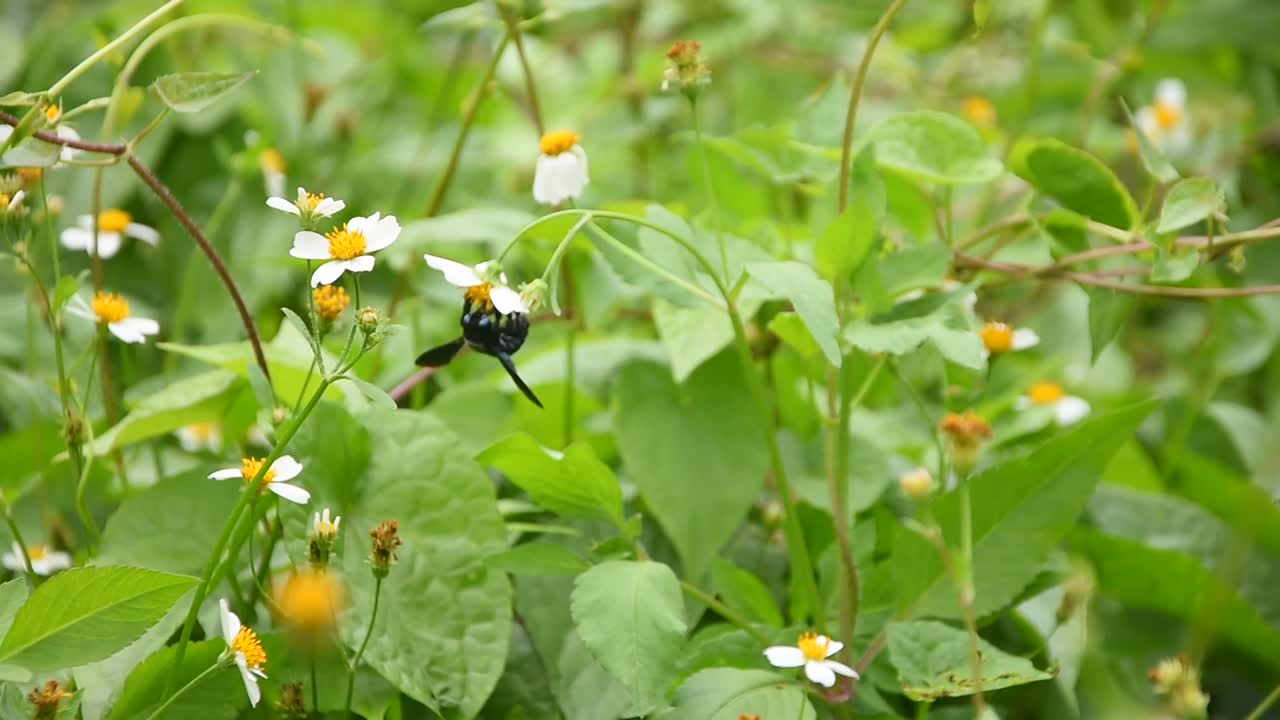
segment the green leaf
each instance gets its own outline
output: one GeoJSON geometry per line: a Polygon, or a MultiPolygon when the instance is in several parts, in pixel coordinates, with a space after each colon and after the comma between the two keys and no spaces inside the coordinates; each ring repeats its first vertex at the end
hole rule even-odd
{"type": "Polygon", "coordinates": [[[1065,207],[1094,220],[1119,228],[1128,229],[1137,223],[1140,216],[1135,202],[1125,187],[1110,169],[1093,155],[1054,139],[1023,140],[1014,149],[1011,162],[1016,172],[1039,191],[1055,199],[1065,207]]]}
{"type": "Polygon", "coordinates": [[[320,359],[321,350],[305,321],[291,309],[287,307],[281,307],[282,312],[285,316],[286,320],[294,329],[298,336],[305,338],[312,349],[313,354],[317,359],[320,359]]]}
{"type": "Polygon", "coordinates": [[[967,632],[936,621],[893,622],[887,627],[889,658],[897,672],[905,695],[916,702],[932,702],[940,698],[967,696],[981,690],[985,692],[1048,679],[1053,676],[1035,668],[1030,661],[1004,652],[979,637],[978,642],[981,661],[981,677],[975,680],[971,656],[971,638],[967,632]]]}
{"type": "Polygon", "coordinates": [[[974,24],[977,33],[981,33],[984,29],[991,15],[993,4],[993,0],[974,0],[972,11],[974,24]]]}
{"type": "Polygon", "coordinates": [[[36,672],[62,669],[100,660],[128,645],[164,616],[176,601],[197,582],[196,578],[129,567],[115,566],[78,568],[59,573],[37,588],[16,616],[13,626],[0,643],[0,664],[15,664],[36,672]]]}
{"type": "Polygon", "coordinates": [[[207,109],[234,91],[256,75],[256,70],[242,73],[193,72],[168,74],[158,77],[152,86],[162,101],[171,109],[179,113],[195,113],[207,109]]]}
{"type": "Polygon", "coordinates": [[[879,269],[884,291],[893,298],[906,292],[923,288],[937,288],[943,286],[951,266],[952,256],[950,249],[939,243],[909,247],[887,256],[880,261],[879,269]]]}
{"type": "Polygon", "coordinates": [[[655,298],[652,306],[654,325],[670,359],[671,373],[677,382],[683,382],[700,366],[733,342],[734,335],[731,321],[724,311],[710,305],[702,305],[686,308],[680,307],[660,298],[655,298]]]}
{"type": "Polygon", "coordinates": [[[901,171],[921,180],[948,185],[978,184],[992,181],[1002,175],[1003,167],[999,160],[989,156],[978,132],[970,123],[956,116],[936,111],[914,111],[893,116],[872,131],[870,141],[875,144],[876,158],[880,165],[901,171]]]}
{"type": "Polygon", "coordinates": [[[273,410],[275,406],[274,392],[268,378],[258,365],[253,364],[248,367],[248,381],[258,408],[269,411],[273,410]]]}
{"type": "Polygon", "coordinates": [[[78,292],[79,286],[79,281],[77,277],[69,274],[60,277],[55,288],[52,304],[52,312],[57,314],[68,300],[78,292]]]}
{"type": "Polygon", "coordinates": [[[1149,280],[1154,283],[1175,283],[1183,281],[1191,276],[1200,263],[1200,253],[1194,249],[1189,249],[1182,251],[1175,250],[1171,251],[1167,250],[1163,247],[1156,247],[1156,259],[1151,268],[1149,275],[1149,280]]]}
{"type": "Polygon", "coordinates": [[[768,671],[725,668],[713,668],[700,671],[679,687],[672,709],[659,715],[660,720],[739,720],[744,716],[801,720],[817,720],[818,716],[801,687],[789,683],[781,676],[768,671]]]}
{"type": "Polygon", "coordinates": [[[782,627],[784,623],[783,618],[769,590],[759,578],[747,571],[722,558],[718,557],[713,559],[711,567],[713,583],[719,595],[729,607],[743,612],[748,618],[776,627],[782,627]]]}
{"type": "Polygon", "coordinates": [[[1192,177],[1180,180],[1170,188],[1164,199],[1157,228],[1157,233],[1167,233],[1177,231],[1203,221],[1225,210],[1225,198],[1222,191],[1211,178],[1203,177],[1192,177]]]}
{"type": "Polygon", "coordinates": [[[742,522],[761,489],[768,462],[758,424],[746,392],[741,366],[731,354],[724,353],[695,371],[686,383],[676,386],[664,368],[650,364],[633,364],[623,369],[615,383],[613,420],[620,454],[627,473],[679,553],[687,576],[700,578],[710,560],[728,540],[742,522]]]}
{"type": "Polygon", "coordinates": [[[1090,288],[1088,292],[1089,302],[1089,332],[1091,344],[1091,361],[1095,363],[1103,351],[1114,339],[1130,315],[1134,307],[1133,295],[1108,288],[1090,288]]]}
{"type": "Polygon", "coordinates": [[[1126,102],[1121,98],[1120,103],[1127,118],[1138,144],[1139,155],[1147,172],[1160,183],[1165,184],[1178,180],[1179,174],[1161,150],[1155,145],[1138,124],[1126,102]]]}
{"type": "Polygon", "coordinates": [[[184,426],[194,423],[221,419],[244,387],[243,382],[234,374],[223,371],[211,371],[172,382],[156,393],[145,398],[114,426],[96,438],[93,447],[94,455],[102,456],[113,449],[172,432],[184,426]]]}
{"type": "Polygon", "coordinates": [[[517,545],[506,551],[490,556],[486,561],[489,567],[516,575],[576,575],[590,566],[582,558],[563,546],[555,543],[543,541],[534,541],[517,545]]]}
{"type": "Polygon", "coordinates": [[[477,457],[481,462],[495,467],[504,472],[513,483],[525,490],[536,503],[567,517],[607,519],[619,526],[623,524],[621,490],[611,470],[597,458],[589,445],[575,442],[560,458],[543,448],[529,434],[521,433],[502,439],[477,457]]]}
{"type": "Polygon", "coordinates": [[[813,358],[822,353],[822,349],[809,331],[806,325],[796,312],[784,311],[775,315],[768,324],[768,329],[805,358],[813,358]]]}
{"type": "MultiPolygon", "coordinates": [[[[184,720],[190,718],[205,720],[230,720],[237,716],[240,709],[248,706],[248,699],[238,672],[233,666],[213,673],[180,695],[157,720],[184,720]]],[[[163,701],[166,682],[176,656],[176,646],[169,646],[162,649],[149,657],[130,673],[119,698],[108,718],[112,720],[137,720],[148,717],[163,701]]],[[[173,674],[174,687],[183,687],[215,663],[226,646],[221,639],[188,644],[182,663],[173,674]]]]}
{"type": "MultiPolygon", "coordinates": [[[[11,629],[15,616],[28,597],[28,585],[25,577],[16,577],[0,586],[0,633],[6,633],[11,629]]],[[[21,667],[5,664],[0,664],[0,682],[5,681],[24,683],[31,680],[31,672],[21,667]]]]}
{"type": "Polygon", "coordinates": [[[886,191],[875,165],[874,146],[869,146],[853,160],[848,207],[819,234],[815,250],[816,266],[824,278],[831,280],[856,272],[872,251],[886,207],[886,191]]]}
{"type": "Polygon", "coordinates": [[[388,409],[395,409],[397,405],[396,401],[389,396],[386,392],[376,385],[351,374],[347,374],[342,377],[343,380],[350,382],[360,391],[362,395],[371,401],[373,407],[388,409]]]}
{"type": "Polygon", "coordinates": [[[403,543],[399,560],[382,588],[377,622],[382,631],[374,631],[364,658],[376,671],[410,697],[435,709],[452,705],[460,717],[474,717],[491,692],[503,670],[511,628],[511,590],[506,574],[486,567],[485,558],[506,549],[506,531],[497,510],[493,483],[440,421],[428,414],[402,410],[373,410],[360,417],[372,440],[371,460],[364,477],[362,498],[343,518],[345,536],[343,563],[351,586],[352,606],[343,628],[345,640],[353,645],[363,640],[372,610],[374,583],[367,562],[367,529],[388,518],[397,518],[403,543]]]}
{"type": "MultiPolygon", "coordinates": [[[[1113,452],[1128,439],[1152,407],[1148,402],[1089,420],[1069,430],[1063,431],[1028,455],[1016,457],[989,468],[971,478],[975,610],[980,617],[1004,607],[1035,577],[1047,557],[1083,510],[1113,452]]],[[[911,609],[914,616],[962,617],[954,584],[944,570],[936,545],[916,532],[899,526],[889,567],[897,588],[900,607],[911,609]]],[[[962,505],[959,490],[953,490],[935,499],[932,510],[950,546],[959,547],[962,505]]]]}
{"type": "MultiPolygon", "coordinates": [[[[0,97],[0,106],[28,106],[33,105],[42,97],[42,93],[29,93],[21,91],[13,91],[0,97]]],[[[22,39],[15,36],[15,39],[20,41],[22,39]]]]}
{"type": "Polygon", "coordinates": [[[168,613],[137,640],[105,659],[75,668],[74,677],[80,692],[83,720],[100,720],[106,715],[121,693],[129,675],[149,656],[163,648],[182,622],[195,591],[190,591],[171,607],[168,613]]]}
{"type": "Polygon", "coordinates": [[[812,267],[799,262],[782,262],[756,263],[748,265],[748,271],[755,280],[773,293],[789,300],[821,348],[828,361],[838,368],[842,360],[838,339],[839,323],[836,312],[834,294],[830,284],[818,276],[812,267]]]}
{"type": "Polygon", "coordinates": [[[926,342],[930,342],[948,359],[958,364],[975,369],[984,368],[983,347],[980,337],[971,327],[962,307],[962,300],[958,296],[948,299],[943,296],[941,305],[934,305],[937,301],[928,299],[907,304],[874,322],[859,319],[846,325],[843,335],[848,343],[867,352],[901,355],[913,352],[926,342]]]}
{"type": "Polygon", "coordinates": [[[217,539],[239,496],[243,483],[239,481],[213,481],[206,478],[207,470],[201,470],[165,480],[128,497],[110,518],[103,533],[99,552],[93,563],[97,565],[132,565],[158,571],[195,575],[200,574],[217,539]]]}
{"type": "Polygon", "coordinates": [[[679,581],[668,566],[656,562],[609,561],[598,565],[577,577],[571,600],[571,611],[581,639],[610,674],[631,691],[633,710],[646,714],[661,705],[675,677],[676,664],[687,630],[679,581]]]}

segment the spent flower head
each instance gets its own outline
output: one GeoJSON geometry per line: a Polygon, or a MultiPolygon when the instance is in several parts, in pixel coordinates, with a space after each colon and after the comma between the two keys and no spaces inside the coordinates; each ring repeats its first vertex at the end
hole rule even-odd
{"type": "Polygon", "coordinates": [[[711,78],[710,70],[700,56],[701,45],[695,39],[675,42],[669,49],[666,54],[671,64],[664,72],[661,88],[664,92],[674,87],[692,99],[704,87],[710,84],[711,78]]]}
{"type": "Polygon", "coordinates": [[[277,709],[284,718],[292,718],[300,720],[309,716],[306,708],[303,684],[299,682],[281,683],[277,709]]]}
{"type": "Polygon", "coordinates": [[[50,679],[44,685],[33,688],[27,696],[28,701],[33,707],[33,713],[31,717],[35,720],[53,720],[57,715],[61,703],[73,695],[68,691],[55,679],[50,679]]]}
{"type": "Polygon", "coordinates": [[[389,572],[390,566],[398,560],[397,549],[403,542],[398,534],[398,520],[390,519],[381,523],[370,533],[373,543],[370,562],[374,576],[378,578],[385,578],[389,572]]]}
{"type": "Polygon", "coordinates": [[[1209,696],[1202,690],[1199,670],[1192,664],[1186,655],[1180,654],[1162,660],[1148,672],[1148,676],[1157,695],[1163,696],[1170,712],[1184,720],[1201,720],[1206,717],[1209,696]]]}
{"type": "Polygon", "coordinates": [[[918,467],[902,473],[899,477],[899,484],[904,494],[915,501],[923,500],[932,495],[936,488],[936,484],[929,470],[923,467],[918,467]]]}
{"type": "Polygon", "coordinates": [[[992,436],[992,429],[987,421],[972,410],[966,410],[963,414],[949,413],[943,418],[939,425],[940,430],[946,435],[950,443],[953,461],[959,474],[966,475],[975,466],[982,447],[992,436]]]}

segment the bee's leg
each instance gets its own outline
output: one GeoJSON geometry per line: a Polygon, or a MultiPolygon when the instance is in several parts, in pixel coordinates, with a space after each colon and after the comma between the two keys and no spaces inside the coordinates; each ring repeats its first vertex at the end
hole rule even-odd
{"type": "Polygon", "coordinates": [[[459,338],[448,343],[436,347],[422,353],[415,361],[416,365],[427,367],[440,367],[451,361],[464,345],[464,338],[459,338]]]}
{"type": "Polygon", "coordinates": [[[510,355],[504,352],[498,352],[494,354],[498,359],[517,386],[528,399],[540,408],[543,408],[542,404],[533,392],[518,375],[513,361],[510,355]]]}

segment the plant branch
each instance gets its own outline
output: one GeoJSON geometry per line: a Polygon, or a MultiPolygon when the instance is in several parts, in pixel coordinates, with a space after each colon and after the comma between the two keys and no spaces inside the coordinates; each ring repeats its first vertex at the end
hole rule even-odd
{"type": "Polygon", "coordinates": [[[365,635],[359,648],[351,663],[344,705],[344,715],[350,717],[356,675],[361,660],[372,636],[376,621],[378,611],[383,578],[375,576],[375,590],[372,609],[365,635]]]}
{"type": "Polygon", "coordinates": [[[680,583],[683,591],[750,635],[758,642],[766,646],[772,644],[771,639],[752,625],[747,619],[718,600],[713,595],[682,579],[680,583]]]}

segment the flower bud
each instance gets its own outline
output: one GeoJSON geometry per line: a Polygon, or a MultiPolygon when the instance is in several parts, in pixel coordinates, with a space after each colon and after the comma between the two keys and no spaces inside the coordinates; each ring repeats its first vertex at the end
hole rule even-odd
{"type": "Polygon", "coordinates": [[[313,289],[313,299],[317,315],[326,324],[332,324],[345,310],[352,300],[346,290],[342,286],[324,285],[313,289]]]}
{"type": "Polygon", "coordinates": [[[932,495],[936,488],[936,484],[929,470],[923,467],[919,467],[902,473],[899,477],[899,484],[904,494],[913,500],[922,501],[932,495]]]}
{"type": "Polygon", "coordinates": [[[69,446],[79,447],[84,444],[86,437],[86,430],[84,420],[73,409],[68,409],[64,415],[64,422],[62,434],[64,439],[69,446]]]}
{"type": "Polygon", "coordinates": [[[540,278],[523,284],[519,290],[521,298],[527,307],[532,311],[536,310],[546,304],[549,289],[547,283],[540,278]]]}
{"type": "Polygon", "coordinates": [[[988,422],[972,410],[967,410],[964,414],[948,413],[942,420],[939,427],[951,443],[952,459],[958,473],[961,477],[968,475],[976,464],[982,447],[992,436],[991,428],[988,422]]]}
{"type": "Polygon", "coordinates": [[[313,567],[319,569],[329,565],[331,555],[336,544],[340,525],[341,517],[335,515],[330,521],[330,508],[325,508],[322,513],[317,511],[314,516],[311,533],[309,539],[309,561],[313,567]]]}
{"type": "Polygon", "coordinates": [[[293,682],[291,683],[281,683],[280,688],[280,695],[278,703],[278,710],[283,717],[300,719],[306,718],[308,714],[306,709],[304,692],[302,683],[293,682]]]}
{"type": "Polygon", "coordinates": [[[278,427],[282,425],[290,418],[291,412],[287,407],[281,406],[277,406],[272,409],[271,414],[271,423],[273,427],[278,427]]]}
{"type": "Polygon", "coordinates": [[[370,307],[366,307],[357,312],[357,321],[361,331],[367,336],[373,335],[379,332],[381,326],[382,320],[380,313],[376,308],[370,307]]]}
{"type": "Polygon", "coordinates": [[[398,533],[398,520],[392,519],[383,522],[369,533],[374,542],[371,554],[371,565],[374,576],[381,579],[386,577],[392,564],[398,560],[396,550],[402,543],[398,533]]]}
{"type": "Polygon", "coordinates": [[[695,40],[675,42],[666,54],[672,64],[664,72],[662,87],[663,92],[675,87],[691,99],[695,97],[702,87],[710,84],[710,71],[700,56],[700,43],[695,40]]]}
{"type": "Polygon", "coordinates": [[[46,682],[44,686],[35,688],[28,694],[27,699],[34,709],[32,717],[36,720],[54,720],[58,714],[59,706],[63,700],[71,697],[72,693],[65,690],[57,680],[52,679],[46,682]]]}

